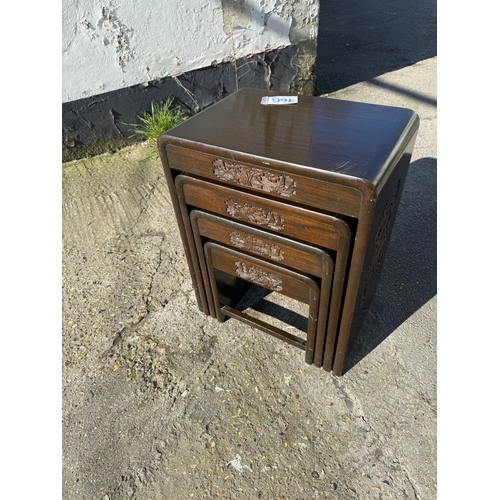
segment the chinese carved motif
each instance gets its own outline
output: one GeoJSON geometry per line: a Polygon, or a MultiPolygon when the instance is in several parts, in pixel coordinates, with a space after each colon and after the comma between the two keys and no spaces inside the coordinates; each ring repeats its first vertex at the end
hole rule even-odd
{"type": "Polygon", "coordinates": [[[213,160],[214,173],[219,179],[236,183],[240,185],[249,187],[267,192],[275,192],[285,197],[290,197],[296,194],[295,188],[297,183],[290,176],[282,174],[278,175],[255,168],[236,164],[227,163],[220,159],[213,160]]]}
{"type": "Polygon", "coordinates": [[[266,213],[262,208],[255,207],[247,203],[242,206],[235,201],[230,199],[225,201],[226,211],[229,215],[235,218],[259,225],[263,225],[276,230],[280,231],[284,229],[284,224],[285,220],[276,212],[271,211],[266,213]]]}
{"type": "Polygon", "coordinates": [[[364,291],[361,303],[362,304],[366,298],[367,292],[369,287],[372,283],[375,276],[380,269],[384,253],[383,252],[385,242],[393,221],[393,216],[395,208],[396,208],[400,190],[401,181],[399,181],[394,194],[385,206],[377,231],[375,238],[375,249],[372,256],[368,273],[367,282],[364,291]]]}
{"type": "Polygon", "coordinates": [[[235,264],[235,268],[236,274],[242,278],[253,282],[275,291],[282,291],[282,282],[281,278],[277,276],[241,262],[236,261],[235,264]]]}
{"type": "Polygon", "coordinates": [[[284,252],[277,244],[269,244],[258,238],[250,235],[243,235],[236,231],[231,231],[228,236],[231,243],[235,246],[271,259],[278,261],[284,260],[284,252]]]}

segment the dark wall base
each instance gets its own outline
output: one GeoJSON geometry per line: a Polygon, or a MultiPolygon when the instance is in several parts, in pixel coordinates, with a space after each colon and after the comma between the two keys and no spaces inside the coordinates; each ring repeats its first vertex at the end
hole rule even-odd
{"type": "Polygon", "coordinates": [[[62,107],[63,139],[63,162],[112,151],[138,140],[130,137],[134,132],[126,123],[138,123],[137,115],[150,110],[152,101],[163,102],[170,96],[174,96],[174,103],[180,105],[187,115],[193,115],[241,88],[247,87],[274,90],[285,92],[297,92],[298,71],[293,63],[300,49],[296,45],[271,51],[193,71],[177,77],[171,77],[66,103],[62,107]]]}

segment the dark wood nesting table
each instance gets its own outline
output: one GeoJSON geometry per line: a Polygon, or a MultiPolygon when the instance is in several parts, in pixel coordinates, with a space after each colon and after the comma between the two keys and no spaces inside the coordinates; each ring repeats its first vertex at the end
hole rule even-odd
{"type": "Polygon", "coordinates": [[[304,350],[306,362],[341,375],[349,340],[368,308],[373,297],[402,192],[419,124],[418,116],[408,109],[300,95],[296,105],[261,105],[261,97],[278,93],[253,89],[242,89],[163,134],[157,141],[200,311],[221,321],[231,316],[304,350]],[[253,283],[309,304],[308,337],[304,340],[235,309],[236,305],[253,283]]]}

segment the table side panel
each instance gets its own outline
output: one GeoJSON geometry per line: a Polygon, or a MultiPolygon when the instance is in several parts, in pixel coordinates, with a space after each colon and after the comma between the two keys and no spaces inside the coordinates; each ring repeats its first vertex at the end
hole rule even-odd
{"type": "Polygon", "coordinates": [[[200,269],[196,252],[192,252],[192,248],[189,231],[189,226],[186,226],[183,215],[183,209],[179,201],[177,194],[174,180],[165,149],[160,147],[159,152],[172,203],[176,217],[178,227],[185,254],[198,307],[204,314],[214,316],[213,312],[209,306],[211,302],[211,297],[207,297],[205,293],[205,288],[200,278],[200,269]]]}
{"type": "Polygon", "coordinates": [[[391,177],[386,181],[382,190],[379,194],[367,235],[363,237],[365,249],[363,253],[362,266],[360,264],[353,283],[350,287],[350,294],[351,304],[348,310],[344,310],[343,324],[340,331],[332,367],[334,374],[339,375],[343,374],[343,367],[349,344],[356,338],[376,291],[378,281],[396,217],[407,174],[413,148],[415,137],[406,145],[406,150],[397,163],[393,170],[391,177]]]}

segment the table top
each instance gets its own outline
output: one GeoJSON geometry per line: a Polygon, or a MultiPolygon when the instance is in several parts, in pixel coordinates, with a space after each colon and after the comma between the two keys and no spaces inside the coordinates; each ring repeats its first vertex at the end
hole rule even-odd
{"type": "Polygon", "coordinates": [[[368,180],[375,185],[382,176],[382,171],[388,167],[388,159],[398,149],[402,149],[418,128],[418,115],[409,109],[302,95],[298,95],[298,104],[284,105],[260,105],[261,97],[268,95],[288,95],[266,90],[244,88],[234,93],[163,134],[167,140],[185,146],[207,151],[212,147],[236,153],[242,153],[265,159],[276,160],[293,165],[337,173],[368,180]]]}

